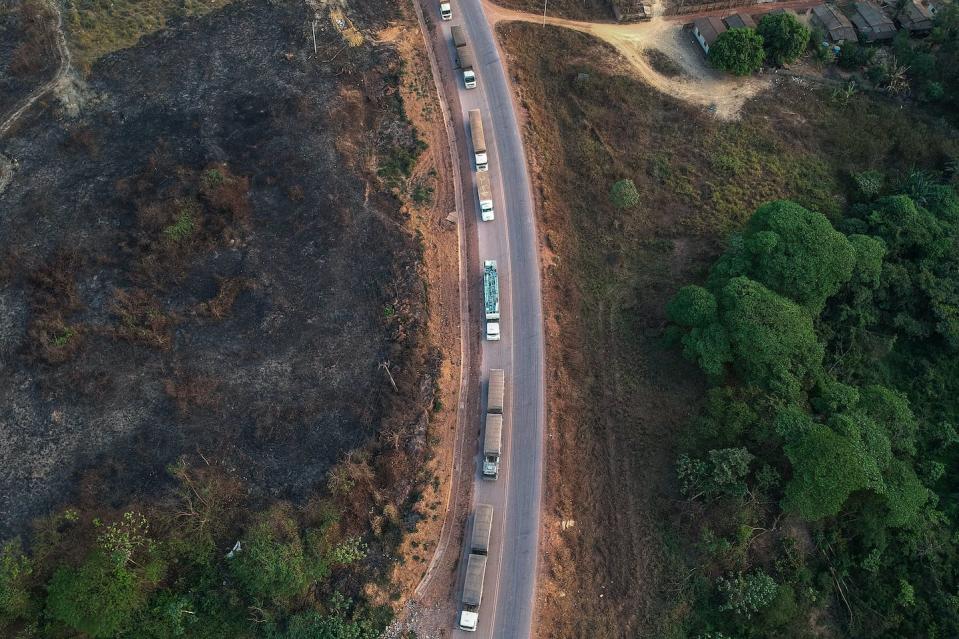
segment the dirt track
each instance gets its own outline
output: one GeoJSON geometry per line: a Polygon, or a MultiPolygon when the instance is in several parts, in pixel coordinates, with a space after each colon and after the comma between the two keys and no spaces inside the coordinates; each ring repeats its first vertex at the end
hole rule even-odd
{"type": "Polygon", "coordinates": [[[62,28],[62,16],[56,2],[49,1],[48,5],[56,16],[55,35],[56,45],[59,57],[59,63],[55,76],[34,91],[0,123],[0,138],[2,138],[19,119],[29,109],[42,97],[62,83],[66,78],[71,66],[71,57],[62,28]]]}
{"type": "MultiPolygon", "coordinates": [[[[716,71],[708,66],[698,46],[682,24],[698,16],[689,15],[670,18],[656,16],[651,21],[627,24],[583,22],[547,16],[546,23],[571,29],[592,35],[612,45],[643,80],[659,91],[692,104],[709,108],[721,119],[734,119],[745,102],[770,85],[769,80],[760,76],[737,78],[716,71]],[[684,72],[680,77],[670,78],[655,70],[644,53],[646,49],[656,49],[678,64],[684,72]]],[[[508,9],[484,0],[484,8],[491,22],[517,21],[543,24],[543,16],[508,9]]],[[[759,13],[770,10],[772,6],[748,8],[750,12],[759,13]]]]}

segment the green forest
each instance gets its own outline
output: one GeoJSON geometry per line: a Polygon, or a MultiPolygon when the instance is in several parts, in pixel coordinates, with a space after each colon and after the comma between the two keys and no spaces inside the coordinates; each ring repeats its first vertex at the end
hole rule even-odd
{"type": "Polygon", "coordinates": [[[710,378],[708,401],[684,441],[675,467],[687,514],[696,522],[684,535],[694,576],[686,594],[693,610],[686,632],[701,639],[820,636],[822,628],[839,626],[847,637],[959,637],[959,524],[955,498],[959,480],[950,470],[956,467],[959,411],[959,198],[942,176],[915,171],[897,180],[872,171],[852,176],[856,198],[835,221],[787,200],[762,204],[711,267],[703,285],[686,285],[668,302],[669,336],[710,378]]]}

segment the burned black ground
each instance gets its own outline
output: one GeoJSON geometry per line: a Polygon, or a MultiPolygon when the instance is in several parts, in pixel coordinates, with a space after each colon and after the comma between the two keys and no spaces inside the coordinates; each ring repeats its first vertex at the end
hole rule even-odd
{"type": "MultiPolygon", "coordinates": [[[[168,484],[167,467],[183,455],[221,460],[241,474],[254,497],[300,499],[308,495],[342,453],[359,445],[381,425],[389,383],[379,363],[389,360],[398,383],[417,386],[406,358],[417,342],[422,295],[416,242],[402,226],[396,200],[381,188],[376,165],[401,164],[418,147],[395,94],[396,53],[384,46],[347,47],[329,22],[318,23],[319,56],[315,57],[305,2],[244,1],[200,20],[186,21],[99,61],[92,69],[79,119],[65,119],[52,99],[37,108],[0,150],[20,166],[0,201],[0,538],[23,531],[32,518],[74,498],[79,475],[105,504],[147,498],[168,484]]],[[[360,28],[372,28],[373,11],[361,8],[354,18],[360,28]]]]}

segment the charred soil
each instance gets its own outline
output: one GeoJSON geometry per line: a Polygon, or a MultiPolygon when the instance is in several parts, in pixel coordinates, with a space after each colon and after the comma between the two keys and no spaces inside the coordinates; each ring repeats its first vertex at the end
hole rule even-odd
{"type": "MultiPolygon", "coordinates": [[[[317,21],[318,55],[314,56],[309,13],[302,2],[245,1],[201,19],[184,21],[100,60],[89,74],[89,100],[79,120],[64,119],[52,102],[37,106],[3,148],[19,165],[12,182],[0,198],[0,253],[4,263],[0,293],[0,466],[0,535],[23,532],[30,519],[76,497],[75,478],[86,475],[84,492],[111,505],[160,494],[171,480],[166,468],[181,458],[214,460],[235,472],[255,501],[302,500],[323,483],[332,464],[376,433],[413,425],[410,439],[379,463],[390,472],[390,493],[401,503],[422,477],[402,470],[425,455],[425,410],[432,404],[433,373],[439,365],[424,336],[425,299],[420,263],[422,250],[396,198],[423,146],[405,115],[396,84],[402,65],[393,46],[370,43],[348,48],[331,21],[317,21]]],[[[395,15],[363,6],[353,18],[362,30],[380,29],[395,15]]]]}

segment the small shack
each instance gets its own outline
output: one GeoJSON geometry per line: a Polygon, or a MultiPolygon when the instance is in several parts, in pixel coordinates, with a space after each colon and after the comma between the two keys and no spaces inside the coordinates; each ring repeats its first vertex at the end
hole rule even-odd
{"type": "Polygon", "coordinates": [[[729,29],[740,28],[756,28],[756,23],[750,15],[738,13],[724,18],[724,22],[729,29]]]}
{"type": "Polygon", "coordinates": [[[706,54],[708,54],[710,46],[715,42],[719,35],[726,31],[727,27],[719,17],[711,16],[696,19],[693,24],[693,34],[706,54]]]}
{"type": "Polygon", "coordinates": [[[874,42],[893,39],[897,31],[895,24],[879,7],[871,2],[863,0],[853,3],[851,21],[865,42],[874,42]]]}
{"type": "Polygon", "coordinates": [[[813,26],[823,29],[830,41],[839,44],[848,41],[853,42],[857,40],[855,29],[849,19],[832,4],[823,4],[812,8],[812,16],[810,21],[813,26]]]}
{"type": "Polygon", "coordinates": [[[925,6],[913,0],[906,0],[902,8],[897,15],[897,20],[901,28],[905,29],[911,34],[920,35],[930,33],[934,25],[934,20],[931,11],[925,6]]]}
{"type": "Polygon", "coordinates": [[[642,0],[613,0],[612,5],[614,16],[618,22],[629,22],[650,20],[652,17],[652,6],[642,0]]]}

